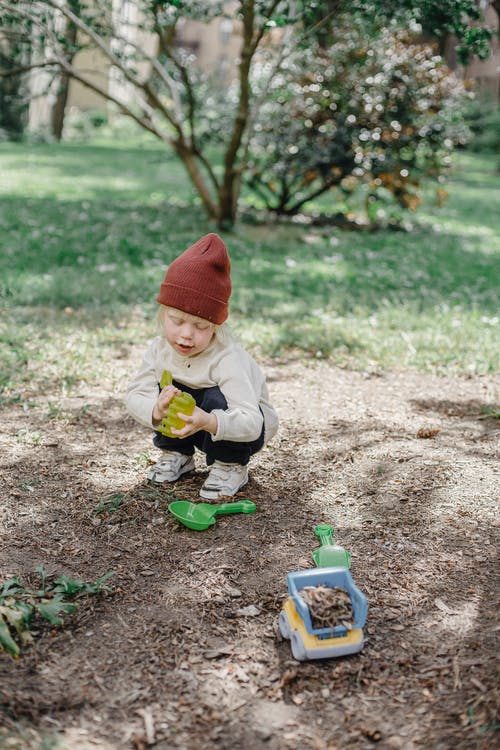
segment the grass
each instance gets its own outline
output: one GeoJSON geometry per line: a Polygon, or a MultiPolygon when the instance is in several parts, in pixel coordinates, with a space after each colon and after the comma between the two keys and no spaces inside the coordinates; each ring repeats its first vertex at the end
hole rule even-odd
{"type": "MultiPolygon", "coordinates": [[[[415,226],[408,232],[354,233],[295,224],[250,225],[241,221],[232,232],[221,233],[230,249],[233,267],[232,325],[243,342],[258,355],[327,358],[340,366],[376,372],[391,368],[412,368],[443,373],[484,374],[499,369],[500,216],[497,211],[500,179],[490,158],[461,152],[448,187],[449,201],[440,208],[430,198],[421,212],[410,217],[415,226]]],[[[202,234],[212,230],[178,160],[151,140],[78,144],[0,144],[1,185],[0,222],[0,399],[17,399],[28,378],[43,392],[55,386],[67,392],[82,380],[93,380],[111,367],[119,347],[144,341],[155,333],[156,294],[168,263],[202,234]]]]}

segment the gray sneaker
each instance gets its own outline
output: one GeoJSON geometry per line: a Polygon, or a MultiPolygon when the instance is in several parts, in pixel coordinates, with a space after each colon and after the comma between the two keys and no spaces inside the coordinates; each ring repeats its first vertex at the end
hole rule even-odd
{"type": "Polygon", "coordinates": [[[193,456],[186,455],[173,451],[165,451],[154,465],[149,468],[146,475],[148,479],[157,483],[170,482],[174,482],[179,479],[182,475],[194,469],[195,464],[193,456]]]}
{"type": "Polygon", "coordinates": [[[211,467],[209,475],[199,493],[202,498],[211,500],[226,496],[234,496],[248,481],[248,470],[246,465],[231,463],[226,463],[215,460],[211,467]]]}

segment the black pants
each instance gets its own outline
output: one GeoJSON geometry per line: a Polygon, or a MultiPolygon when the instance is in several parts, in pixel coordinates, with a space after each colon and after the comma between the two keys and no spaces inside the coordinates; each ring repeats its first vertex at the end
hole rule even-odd
{"type": "MultiPolygon", "coordinates": [[[[153,440],[155,446],[163,450],[173,450],[185,455],[193,455],[196,447],[206,454],[206,461],[209,466],[217,460],[227,463],[236,463],[245,465],[249,462],[250,456],[259,451],[264,446],[264,424],[261,433],[257,440],[249,442],[219,441],[213,441],[211,434],[205,431],[201,431],[182,439],[168,437],[156,431],[153,440]]],[[[186,392],[190,393],[195,399],[197,406],[209,413],[214,409],[227,410],[227,401],[218,386],[202,389],[194,389],[174,381],[173,385],[186,392]]]]}

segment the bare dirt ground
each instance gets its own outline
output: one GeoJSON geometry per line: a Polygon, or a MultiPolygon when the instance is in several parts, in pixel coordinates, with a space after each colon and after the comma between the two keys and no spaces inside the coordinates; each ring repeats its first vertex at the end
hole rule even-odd
{"type": "MultiPolygon", "coordinates": [[[[37,626],[37,638],[17,661],[0,654],[0,748],[90,750],[302,749],[322,750],[378,748],[452,750],[497,748],[498,576],[499,422],[482,411],[498,405],[500,382],[492,377],[446,378],[397,372],[377,377],[336,369],[324,363],[272,362],[265,366],[282,425],[278,437],[253,460],[250,483],[239,495],[257,503],[256,514],[220,517],[212,528],[199,533],[181,526],[166,509],[173,499],[197,500],[206,470],[199,455],[196,472],[173,486],[148,485],[139,454],[156,455],[147,432],[124,415],[122,393],[106,382],[64,400],[55,414],[51,395],[24,394],[34,405],[10,404],[1,412],[0,582],[14,574],[33,584],[37,566],[91,582],[112,569],[111,593],[81,599],[77,612],[66,616],[63,629],[37,626]],[[352,577],[370,601],[364,648],[359,654],[338,659],[299,663],[292,658],[289,642],[278,636],[277,620],[287,595],[286,572],[314,566],[310,553],[319,545],[312,528],[321,522],[334,525],[336,541],[352,553],[352,577]]],[[[138,363],[138,353],[130,352],[119,362],[125,380],[138,363]]]]}

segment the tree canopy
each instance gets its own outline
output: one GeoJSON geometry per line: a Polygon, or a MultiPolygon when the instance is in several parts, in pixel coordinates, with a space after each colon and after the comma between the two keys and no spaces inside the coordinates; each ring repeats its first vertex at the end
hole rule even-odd
{"type": "Polygon", "coordinates": [[[173,149],[182,161],[209,216],[222,225],[232,223],[236,217],[242,181],[248,169],[252,140],[263,107],[271,94],[273,83],[297,49],[325,49],[331,45],[333,31],[342,16],[362,17],[376,35],[384,27],[411,26],[415,33],[430,33],[439,40],[452,32],[457,38],[463,61],[471,55],[486,56],[490,32],[481,23],[480,12],[474,0],[313,0],[236,0],[232,3],[197,0],[134,0],[135,20],[133,24],[120,11],[120,5],[110,0],[36,0],[32,2],[0,0],[1,45],[19,65],[3,66],[2,75],[7,78],[43,71],[47,85],[58,98],[59,112],[65,103],[65,89],[72,78],[97,93],[173,149]],[[228,15],[238,24],[240,47],[234,86],[221,97],[212,80],[195,66],[192,53],[177,43],[177,27],[187,18],[205,22],[228,15]],[[119,92],[78,65],[78,52],[95,50],[108,64],[121,84],[119,92]],[[224,128],[215,133],[206,123],[207,91],[218,110],[224,128]],[[254,72],[260,66],[260,85],[254,86],[254,72]],[[153,51],[143,40],[152,37],[157,41],[153,51]],[[216,139],[217,149],[210,148],[216,139]]]}

